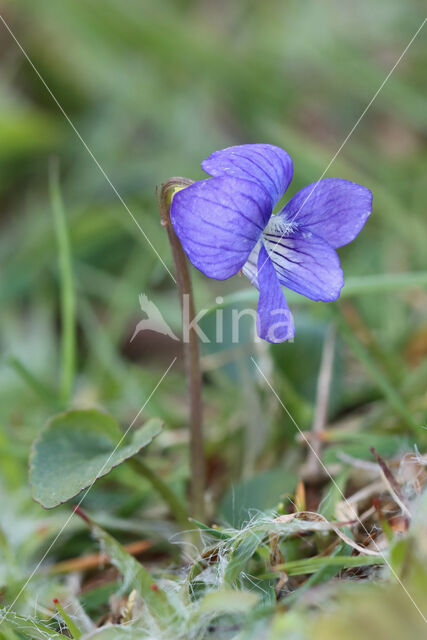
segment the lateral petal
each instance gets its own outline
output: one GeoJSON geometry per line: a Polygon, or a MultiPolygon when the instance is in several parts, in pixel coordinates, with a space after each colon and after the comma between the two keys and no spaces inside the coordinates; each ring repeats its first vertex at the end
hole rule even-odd
{"type": "Polygon", "coordinates": [[[221,280],[231,277],[242,268],[261,234],[271,214],[270,199],[262,187],[258,184],[234,177],[220,177],[197,182],[174,194],[171,206],[171,221],[183,247],[192,264],[209,277],[221,280]]]}
{"type": "MultiPolygon", "coordinates": [[[[274,266],[280,283],[285,286],[313,300],[332,301],[337,299],[344,284],[343,274],[337,253],[327,242],[308,229],[300,228],[296,231],[290,231],[286,236],[281,237],[280,233],[271,233],[267,231],[263,234],[263,238],[267,252],[274,266]]],[[[260,266],[257,277],[260,278],[260,266]]]]}
{"type": "Polygon", "coordinates": [[[324,179],[300,189],[277,216],[288,222],[294,222],[297,227],[301,226],[311,231],[328,242],[333,248],[338,248],[351,242],[359,233],[368,219],[372,209],[372,194],[370,190],[358,184],[342,179],[324,179]]]}

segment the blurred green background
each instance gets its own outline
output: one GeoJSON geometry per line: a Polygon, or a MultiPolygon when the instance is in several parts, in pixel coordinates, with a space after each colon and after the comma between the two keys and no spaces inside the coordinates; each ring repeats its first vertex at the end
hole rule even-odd
{"type": "MultiPolygon", "coordinates": [[[[217,149],[239,143],[266,142],[284,147],[294,159],[294,177],[288,195],[317,180],[424,19],[422,2],[317,1],[133,0],[2,0],[0,13],[84,140],[84,146],[5,27],[0,22],[1,76],[0,113],[0,255],[1,265],[0,472],[2,506],[9,505],[9,526],[17,509],[31,509],[35,519],[55,528],[58,517],[30,504],[26,470],[30,444],[50,415],[62,407],[57,393],[60,368],[60,313],[59,256],[48,179],[50,158],[57,159],[71,247],[76,296],[77,360],[72,405],[103,407],[128,426],[179,348],[174,341],[141,334],[129,342],[140,315],[138,294],[147,293],[177,332],[180,324],[178,298],[171,279],[89,153],[89,149],[171,270],[170,249],[156,209],[155,187],[172,175],[203,178],[200,161],[217,149]]],[[[423,440],[425,423],[427,367],[425,194],[427,169],[425,101],[426,35],[423,29],[331,167],[326,176],[350,179],[370,188],[374,196],[373,214],[357,241],[339,251],[351,294],[334,304],[311,303],[290,295],[296,323],[296,341],[278,346],[253,345],[250,336],[238,346],[204,350],[205,412],[210,494],[218,518],[238,522],[240,506],[273,507],[279,494],[293,490],[306,453],[294,426],[257,375],[249,356],[254,351],[302,430],[311,429],[322,347],[332,323],[337,326],[329,418],[336,426],[324,460],[335,463],[337,450],[368,458],[373,444],[387,456],[423,440]],[[391,277],[372,288],[360,277],[420,272],[416,287],[412,278],[391,277]],[[259,473],[257,485],[240,483],[259,473]]],[[[150,449],[152,464],[183,494],[187,473],[185,382],[180,358],[142,414],[165,418],[168,429],[150,449]]],[[[117,470],[88,496],[88,505],[118,516],[137,513],[141,504],[156,507],[150,492],[117,470]]],[[[243,277],[219,284],[192,270],[198,307],[213,307],[217,296],[229,294],[230,305],[243,304],[238,293],[249,285],[243,277]]]]}

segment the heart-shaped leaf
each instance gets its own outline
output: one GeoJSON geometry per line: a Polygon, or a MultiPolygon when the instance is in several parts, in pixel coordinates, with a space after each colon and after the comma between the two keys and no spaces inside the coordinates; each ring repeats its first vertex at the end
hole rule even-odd
{"type": "Polygon", "coordinates": [[[133,429],[131,437],[125,439],[118,423],[113,417],[91,408],[90,410],[73,410],[59,414],[50,419],[34,443],[30,459],[30,480],[34,499],[46,508],[52,508],[76,496],[79,492],[93,484],[97,479],[106,475],[115,467],[136,454],[153,440],[162,430],[162,420],[155,418],[150,420],[141,428],[133,429]]]}

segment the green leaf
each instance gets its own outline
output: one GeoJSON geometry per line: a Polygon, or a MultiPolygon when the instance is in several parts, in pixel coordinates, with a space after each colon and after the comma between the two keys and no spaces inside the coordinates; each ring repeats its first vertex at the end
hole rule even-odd
{"type": "Polygon", "coordinates": [[[374,447],[382,457],[389,458],[396,455],[400,452],[410,449],[414,446],[413,440],[403,436],[372,433],[364,431],[360,433],[347,434],[350,441],[334,444],[325,449],[322,459],[325,464],[343,463],[343,459],[339,456],[344,453],[354,458],[358,458],[366,460],[373,461],[372,453],[369,448],[374,447]]]}
{"type": "Polygon", "coordinates": [[[237,544],[229,556],[229,560],[224,573],[224,583],[230,586],[233,586],[239,578],[241,573],[245,570],[247,564],[263,541],[262,536],[259,536],[256,532],[249,530],[247,534],[242,541],[237,544]]]}
{"type": "Polygon", "coordinates": [[[408,427],[418,434],[419,427],[417,422],[405,403],[388,378],[377,364],[370,351],[366,346],[359,341],[343,314],[332,305],[330,310],[337,323],[339,329],[343,337],[379,389],[380,389],[392,408],[399,414],[408,427]]]}
{"type": "Polygon", "coordinates": [[[254,606],[258,603],[259,597],[255,593],[247,591],[240,591],[229,589],[223,589],[218,591],[210,593],[204,597],[200,603],[198,610],[201,613],[211,613],[226,612],[230,613],[241,612],[246,612],[252,610],[254,606]]]}
{"type": "Polygon", "coordinates": [[[67,613],[59,602],[60,601],[54,600],[56,606],[73,640],[80,640],[82,633],[81,631],[71,616],[67,613]]]}
{"type": "Polygon", "coordinates": [[[106,475],[115,467],[136,454],[147,445],[160,433],[162,426],[161,420],[155,418],[148,421],[142,428],[133,430],[130,438],[124,438],[118,422],[112,417],[97,410],[73,410],[59,414],[50,420],[34,443],[30,459],[30,480],[34,499],[46,508],[52,508],[76,496],[79,492],[93,484],[97,479],[106,475]]]}
{"type": "Polygon", "coordinates": [[[256,475],[231,488],[225,495],[221,503],[221,515],[223,520],[233,526],[238,528],[251,519],[251,515],[258,511],[263,511],[271,509],[277,506],[284,494],[292,493],[294,490],[298,481],[296,476],[291,471],[278,467],[256,475]]]}
{"type": "Polygon", "coordinates": [[[348,480],[349,473],[349,469],[345,469],[341,472],[324,488],[323,497],[318,509],[320,514],[330,521],[335,518],[335,510],[337,505],[342,499],[345,492],[345,488],[348,480]]]}
{"type": "Polygon", "coordinates": [[[149,572],[132,555],[128,553],[118,541],[95,523],[89,520],[89,525],[94,536],[101,544],[102,549],[109,557],[112,563],[121,573],[129,585],[136,589],[143,599],[149,612],[157,622],[158,626],[162,628],[166,627],[170,624],[179,622],[182,618],[180,613],[166,592],[159,587],[149,572]]]}
{"type": "Polygon", "coordinates": [[[275,567],[275,571],[285,571],[290,576],[294,576],[314,573],[321,569],[332,567],[341,569],[368,566],[371,565],[380,565],[385,563],[384,557],[362,556],[349,556],[332,555],[328,556],[318,556],[310,558],[306,558],[289,562],[286,562],[275,567]]]}
{"type": "MultiPolygon", "coordinates": [[[[348,277],[340,294],[340,298],[353,297],[368,294],[376,294],[384,292],[392,292],[414,288],[425,288],[427,285],[427,271],[419,271],[417,272],[387,273],[354,277],[348,277]]],[[[228,295],[224,297],[222,302],[211,307],[208,312],[213,312],[219,309],[238,303],[251,303],[256,304],[258,297],[258,291],[251,287],[228,295]]],[[[286,295],[290,303],[312,304],[312,301],[305,297],[292,291],[287,290],[286,295]]]]}
{"type": "Polygon", "coordinates": [[[12,611],[8,611],[4,610],[0,610],[0,625],[5,622],[12,627],[32,640],[44,640],[48,639],[57,640],[69,640],[69,637],[57,632],[46,624],[43,623],[31,617],[20,616],[12,611]]]}
{"type": "Polygon", "coordinates": [[[127,625],[112,625],[108,624],[95,631],[85,638],[88,640],[141,640],[152,637],[149,633],[146,634],[141,628],[137,628],[127,625]]]}
{"type": "MultiPolygon", "coordinates": [[[[342,544],[338,544],[327,558],[327,562],[322,563],[323,558],[317,561],[317,568],[315,558],[310,564],[310,559],[306,559],[307,563],[302,568],[300,565],[299,569],[312,574],[302,585],[285,597],[286,604],[290,604],[296,602],[313,587],[326,583],[336,576],[342,568],[339,562],[336,565],[334,559],[345,555],[349,550],[348,545],[342,544]]],[[[297,573],[292,573],[292,570],[298,572],[298,560],[290,564],[290,570],[288,575],[302,575],[297,573]]],[[[376,563],[379,564],[378,557],[375,557],[376,563]]],[[[304,559],[301,559],[302,564],[305,563],[304,559]]],[[[369,560],[366,564],[370,564],[369,560]]]]}
{"type": "Polygon", "coordinates": [[[230,533],[217,528],[213,528],[199,521],[194,518],[189,518],[189,521],[194,523],[200,530],[209,534],[213,537],[222,540],[228,540],[232,537],[230,533]]]}

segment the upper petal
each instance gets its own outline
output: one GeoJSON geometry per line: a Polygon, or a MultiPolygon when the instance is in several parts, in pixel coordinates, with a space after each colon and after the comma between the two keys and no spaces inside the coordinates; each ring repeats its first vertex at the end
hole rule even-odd
{"type": "Polygon", "coordinates": [[[371,212],[372,206],[372,194],[369,189],[358,184],[342,179],[323,179],[302,189],[292,198],[278,215],[285,218],[288,222],[295,221],[296,226],[301,225],[327,241],[332,246],[337,248],[349,243],[356,237],[363,227],[371,212]]]}
{"type": "Polygon", "coordinates": [[[261,245],[259,250],[258,261],[258,279],[260,292],[257,313],[257,332],[259,337],[273,343],[281,342],[293,338],[294,334],[294,326],[292,317],[272,263],[263,245],[261,245]]]}
{"type": "Polygon", "coordinates": [[[268,144],[249,144],[230,147],[213,153],[202,163],[202,167],[210,176],[232,176],[252,181],[262,186],[270,196],[272,209],[281,198],[292,180],[293,168],[292,160],[288,153],[279,147],[268,144]]]}
{"type": "MultiPolygon", "coordinates": [[[[332,301],[337,299],[344,284],[343,274],[337,253],[327,242],[308,229],[300,228],[296,231],[291,231],[285,236],[266,230],[263,235],[263,240],[269,256],[274,265],[280,283],[293,290],[313,300],[332,301]]],[[[258,273],[258,280],[261,272],[259,266],[258,273]]]]}
{"type": "Polygon", "coordinates": [[[270,199],[262,187],[252,182],[232,177],[221,177],[197,182],[174,194],[171,206],[171,221],[185,251],[193,265],[209,277],[223,280],[237,273],[243,266],[261,234],[271,214],[270,199]]]}

